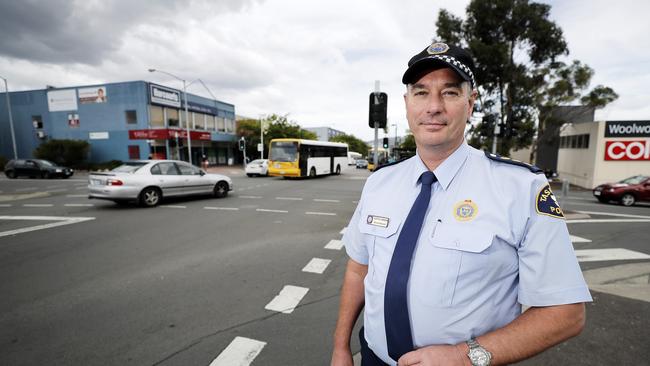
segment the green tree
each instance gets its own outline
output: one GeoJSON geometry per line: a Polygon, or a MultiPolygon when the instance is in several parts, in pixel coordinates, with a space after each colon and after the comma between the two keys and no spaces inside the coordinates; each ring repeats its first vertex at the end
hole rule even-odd
{"type": "Polygon", "coordinates": [[[409,133],[404,139],[404,141],[400,144],[400,148],[415,151],[416,149],[416,145],[413,133],[409,133]]]}
{"type": "Polygon", "coordinates": [[[48,160],[63,165],[76,168],[81,166],[86,161],[90,147],[90,145],[87,141],[81,140],[71,140],[65,139],[61,140],[54,139],[41,143],[34,151],[34,155],[36,158],[48,160]]]}
{"type": "MultiPolygon", "coordinates": [[[[480,148],[491,148],[494,126],[499,122],[506,135],[499,140],[498,152],[507,155],[511,148],[529,147],[537,133],[537,118],[542,107],[565,104],[577,99],[588,84],[593,72],[585,65],[575,62],[568,66],[556,60],[569,53],[561,28],[549,19],[550,6],[526,0],[496,0],[492,1],[472,0],[466,10],[466,19],[462,20],[443,9],[439,13],[436,23],[438,36],[441,41],[459,44],[469,49],[475,59],[477,71],[475,76],[479,87],[479,104],[485,116],[482,122],[470,129],[470,144],[480,148]],[[562,74],[571,76],[562,82],[562,74]]],[[[615,94],[613,90],[598,86],[593,92],[593,101],[589,99],[590,103],[600,102],[603,107],[615,94]]]]}
{"type": "Polygon", "coordinates": [[[340,142],[347,143],[349,147],[349,151],[354,151],[366,156],[368,152],[369,146],[363,141],[352,135],[343,134],[343,135],[334,136],[328,141],[336,142],[340,142]]]}
{"type": "MultiPolygon", "coordinates": [[[[317,139],[317,134],[303,129],[296,123],[288,120],[288,115],[283,115],[272,114],[266,116],[261,119],[266,127],[266,131],[264,134],[264,158],[268,158],[268,148],[270,140],[276,138],[288,138],[317,139]]],[[[246,156],[252,159],[259,157],[260,153],[258,152],[257,147],[260,142],[260,120],[256,119],[244,119],[237,122],[237,135],[246,139],[246,156]]]]}

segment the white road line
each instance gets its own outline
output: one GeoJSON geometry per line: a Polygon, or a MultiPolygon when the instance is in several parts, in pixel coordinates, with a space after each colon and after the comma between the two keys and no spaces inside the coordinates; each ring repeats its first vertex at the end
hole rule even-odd
{"type": "Polygon", "coordinates": [[[231,207],[213,207],[207,206],[203,208],[209,210],[226,210],[235,211],[239,210],[239,208],[231,207]]]}
{"type": "Polygon", "coordinates": [[[574,250],[579,262],[607,261],[614,260],[621,260],[644,259],[650,259],[650,255],[622,248],[610,248],[606,249],[594,249],[574,250]]]}
{"type": "Polygon", "coordinates": [[[574,243],[585,243],[592,242],[591,240],[584,238],[572,235],[570,235],[571,242],[574,243]]]}
{"type": "Polygon", "coordinates": [[[0,204],[0,207],[12,207],[12,204],[0,204]]]}
{"type": "Polygon", "coordinates": [[[67,195],[66,196],[66,197],[71,198],[75,198],[88,197],[87,193],[86,195],[77,195],[69,194],[67,195]]]}
{"type": "Polygon", "coordinates": [[[79,203],[77,204],[64,204],[65,207],[93,207],[94,205],[95,204],[87,203],[79,203]]]}
{"type": "Polygon", "coordinates": [[[158,207],[170,208],[179,209],[183,209],[187,208],[187,206],[177,205],[161,205],[158,207]]]}
{"type": "Polygon", "coordinates": [[[52,204],[23,204],[23,207],[51,207],[54,205],[52,204]]]}
{"type": "Polygon", "coordinates": [[[259,196],[255,196],[239,195],[241,196],[236,196],[240,198],[251,199],[259,199],[263,197],[259,196]]]}
{"type": "Polygon", "coordinates": [[[341,235],[344,235],[346,231],[347,227],[344,227],[340,232],[341,235]]]}
{"type": "Polygon", "coordinates": [[[66,186],[56,185],[54,186],[47,186],[46,189],[54,189],[59,188],[63,188],[66,186]]]}
{"type": "Polygon", "coordinates": [[[34,191],[38,189],[37,187],[26,187],[28,188],[24,188],[16,189],[15,192],[21,192],[30,191],[34,191]]]}
{"type": "Polygon", "coordinates": [[[315,202],[322,202],[339,203],[340,201],[341,200],[328,199],[314,199],[315,202]]]}
{"type": "Polygon", "coordinates": [[[96,219],[93,217],[66,217],[44,216],[0,216],[0,221],[5,220],[22,220],[45,221],[55,221],[57,222],[28,227],[24,228],[0,232],[0,237],[12,235],[55,227],[78,223],[96,219]]]}
{"type": "Polygon", "coordinates": [[[297,197],[275,197],[276,200],[294,200],[296,201],[303,200],[303,198],[297,197]]]}
{"type": "Polygon", "coordinates": [[[331,259],[312,258],[308,264],[301,270],[304,272],[309,272],[313,273],[322,274],[331,262],[331,259]]]}
{"type": "Polygon", "coordinates": [[[324,248],[326,249],[339,250],[343,247],[344,243],[340,240],[329,240],[331,241],[327,243],[324,248]]]}
{"type": "Polygon", "coordinates": [[[83,186],[77,187],[75,188],[76,190],[87,189],[87,186],[85,185],[83,186]]]}
{"type": "Polygon", "coordinates": [[[309,290],[310,289],[302,287],[287,285],[285,285],[278,295],[270,302],[265,306],[265,309],[283,313],[288,314],[292,313],[296,307],[309,290]]]}
{"type": "Polygon", "coordinates": [[[352,203],[357,204],[358,204],[359,201],[357,200],[353,201],[352,202],[352,203]]]}
{"type": "Polygon", "coordinates": [[[266,345],[266,342],[263,342],[247,338],[237,336],[217,358],[213,360],[209,366],[249,366],[266,345]]]}
{"type": "Polygon", "coordinates": [[[265,212],[282,213],[287,213],[289,212],[285,210],[281,210],[265,209],[259,209],[259,208],[255,210],[259,212],[265,212]]]}
{"type": "Polygon", "coordinates": [[[650,216],[635,215],[627,214],[623,214],[604,212],[583,211],[577,211],[577,212],[585,214],[594,215],[600,215],[607,216],[620,217],[637,218],[650,219],[650,216]]]}
{"type": "Polygon", "coordinates": [[[318,215],[331,216],[335,216],[338,214],[334,213],[318,212],[305,212],[306,215],[318,215]]]}
{"type": "Polygon", "coordinates": [[[633,223],[646,222],[650,222],[650,219],[579,219],[575,220],[566,220],[567,225],[568,224],[573,223],[633,223]]]}
{"type": "Polygon", "coordinates": [[[51,189],[53,190],[49,190],[46,192],[50,193],[63,192],[67,191],[67,189],[51,189]]]}

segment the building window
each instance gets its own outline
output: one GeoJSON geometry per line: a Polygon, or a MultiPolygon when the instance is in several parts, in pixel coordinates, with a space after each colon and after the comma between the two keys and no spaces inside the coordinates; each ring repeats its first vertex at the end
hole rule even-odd
{"type": "Polygon", "coordinates": [[[205,129],[205,117],[207,116],[201,113],[194,113],[194,128],[197,129],[201,130],[205,129]]]}
{"type": "Polygon", "coordinates": [[[126,123],[129,124],[137,124],[137,114],[136,110],[127,110],[125,111],[126,123]]]}
{"type": "Polygon", "coordinates": [[[164,119],[163,108],[158,106],[150,106],[150,120],[149,125],[152,127],[164,127],[164,119]]]}
{"type": "Polygon", "coordinates": [[[168,127],[178,127],[179,125],[179,113],[178,109],[166,108],[166,112],[167,124],[168,127]]]}
{"type": "Polygon", "coordinates": [[[225,121],[225,132],[228,133],[233,133],[234,131],[233,120],[226,118],[225,121]]]}
{"type": "Polygon", "coordinates": [[[210,131],[214,131],[215,129],[215,116],[210,115],[206,115],[206,129],[210,131]]]}
{"type": "Polygon", "coordinates": [[[589,149],[589,134],[582,134],[578,135],[562,136],[560,138],[560,148],[573,149],[589,149]]]}
{"type": "Polygon", "coordinates": [[[140,159],[140,150],[138,145],[129,145],[128,148],[129,159],[137,160],[140,159]]]}
{"type": "Polygon", "coordinates": [[[33,127],[36,129],[42,129],[43,127],[42,116],[40,115],[33,115],[32,118],[33,127]]]}
{"type": "Polygon", "coordinates": [[[217,129],[220,132],[225,132],[225,125],[224,118],[222,117],[216,117],[217,129]]]}

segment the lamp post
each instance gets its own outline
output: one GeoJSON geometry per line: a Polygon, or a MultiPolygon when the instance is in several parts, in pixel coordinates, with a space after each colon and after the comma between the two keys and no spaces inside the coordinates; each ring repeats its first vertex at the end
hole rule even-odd
{"type": "Polygon", "coordinates": [[[11,108],[9,92],[8,88],[7,79],[1,76],[0,76],[4,81],[6,93],[6,100],[9,118],[10,127],[13,147],[14,159],[17,159],[17,150],[15,137],[15,133],[13,123],[12,113],[11,108]]]}
{"type": "Polygon", "coordinates": [[[185,80],[175,75],[165,71],[154,69],[148,69],[149,72],[157,72],[165,74],[170,76],[182,82],[183,83],[184,105],[185,112],[186,130],[187,134],[188,154],[189,163],[192,164],[191,141],[190,135],[189,118],[187,99],[187,92],[186,94],[187,84],[185,80]]]}

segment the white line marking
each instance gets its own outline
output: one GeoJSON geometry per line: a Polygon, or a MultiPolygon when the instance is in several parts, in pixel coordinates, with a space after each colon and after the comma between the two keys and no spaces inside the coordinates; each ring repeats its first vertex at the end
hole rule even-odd
{"type": "Polygon", "coordinates": [[[650,259],[650,255],[622,248],[610,248],[608,249],[593,249],[575,250],[575,252],[579,262],[607,261],[614,260],[648,259],[650,259]]]}
{"type": "Polygon", "coordinates": [[[187,208],[187,206],[177,205],[160,205],[160,207],[169,208],[179,209],[183,209],[187,208]]]}
{"type": "Polygon", "coordinates": [[[93,207],[94,205],[95,204],[85,203],[80,203],[78,204],[64,204],[65,207],[93,207]]]}
{"type": "Polygon", "coordinates": [[[339,203],[340,201],[341,200],[327,199],[314,199],[315,202],[324,202],[339,203]]]}
{"type": "Polygon", "coordinates": [[[570,235],[571,242],[574,243],[585,243],[592,242],[591,240],[584,238],[572,235],[570,235]]]}
{"type": "Polygon", "coordinates": [[[0,207],[12,207],[12,204],[0,204],[0,207]]]}
{"type": "Polygon", "coordinates": [[[318,212],[305,212],[306,215],[318,215],[331,216],[335,216],[338,214],[334,213],[318,212]]]}
{"type": "Polygon", "coordinates": [[[58,221],[53,223],[38,225],[19,229],[0,232],[0,237],[12,235],[55,227],[78,223],[96,219],[93,217],[66,217],[44,216],[0,216],[0,220],[23,220],[46,221],[58,221]]]}
{"type": "Polygon", "coordinates": [[[249,366],[252,362],[262,350],[267,343],[238,336],[226,347],[217,358],[213,360],[209,366],[249,366]]]}
{"type": "Polygon", "coordinates": [[[303,200],[303,198],[297,197],[275,197],[276,200],[294,200],[296,201],[303,200]]]}
{"type": "Polygon", "coordinates": [[[54,205],[52,204],[23,204],[23,207],[51,207],[54,205]]]}
{"type": "Polygon", "coordinates": [[[650,222],[650,219],[579,219],[575,220],[566,220],[566,224],[573,223],[629,223],[646,222],[650,222]]]}
{"type": "Polygon", "coordinates": [[[259,208],[255,210],[259,212],[266,212],[283,213],[287,213],[289,212],[285,210],[281,210],[263,209],[259,209],[259,208]]]}
{"type": "Polygon", "coordinates": [[[339,250],[344,246],[343,242],[340,240],[331,240],[325,246],[324,248],[326,249],[339,250]]]}
{"type": "Polygon", "coordinates": [[[68,190],[66,189],[52,189],[47,191],[49,193],[63,192],[65,192],[68,190]]]}
{"type": "Polygon", "coordinates": [[[66,197],[71,198],[75,198],[88,197],[88,195],[78,195],[68,194],[70,195],[66,195],[66,197]]]}
{"type": "Polygon", "coordinates": [[[33,191],[34,191],[38,189],[39,188],[33,187],[27,187],[29,188],[24,188],[16,189],[15,192],[33,191]]]}
{"type": "Polygon", "coordinates": [[[308,288],[300,287],[296,286],[286,285],[274,299],[265,306],[265,309],[283,313],[288,314],[292,313],[303,297],[306,295],[309,290],[308,288]]]}
{"type": "Polygon", "coordinates": [[[87,186],[85,185],[83,186],[77,187],[75,188],[76,190],[87,189],[87,186]]]}
{"type": "Polygon", "coordinates": [[[312,258],[308,264],[301,270],[304,272],[309,272],[313,273],[322,274],[331,262],[331,260],[327,259],[316,258],[312,258]]]}
{"type": "Polygon", "coordinates": [[[54,186],[48,186],[45,188],[50,189],[63,188],[66,186],[56,185],[54,186]]]}
{"type": "Polygon", "coordinates": [[[603,212],[583,211],[576,211],[578,212],[586,214],[595,215],[612,216],[616,217],[620,217],[637,218],[650,219],[650,216],[633,215],[629,214],[623,214],[613,213],[603,212]]]}
{"type": "Polygon", "coordinates": [[[263,197],[259,196],[253,196],[242,195],[238,196],[239,198],[254,199],[259,199],[263,197]]]}
{"type": "Polygon", "coordinates": [[[352,202],[352,203],[357,204],[358,204],[359,201],[357,200],[353,201],[352,202]]]}
{"type": "Polygon", "coordinates": [[[229,207],[214,207],[206,206],[208,207],[204,207],[204,209],[211,210],[229,210],[234,211],[239,210],[239,208],[229,207]]]}
{"type": "Polygon", "coordinates": [[[347,227],[344,227],[340,232],[341,235],[344,235],[346,231],[347,227]]]}

